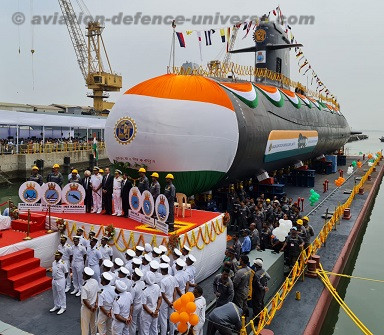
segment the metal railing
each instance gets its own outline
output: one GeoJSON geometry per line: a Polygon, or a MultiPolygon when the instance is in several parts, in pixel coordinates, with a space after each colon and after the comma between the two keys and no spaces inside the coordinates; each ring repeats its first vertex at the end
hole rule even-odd
{"type": "MultiPolygon", "coordinates": [[[[92,150],[93,143],[81,143],[75,142],[73,143],[49,143],[39,144],[41,143],[21,144],[17,145],[13,144],[4,144],[0,145],[0,155],[19,154],[30,154],[43,153],[64,152],[83,151],[87,151],[92,150]]],[[[104,142],[98,142],[97,146],[99,150],[106,147],[104,142]]]]}

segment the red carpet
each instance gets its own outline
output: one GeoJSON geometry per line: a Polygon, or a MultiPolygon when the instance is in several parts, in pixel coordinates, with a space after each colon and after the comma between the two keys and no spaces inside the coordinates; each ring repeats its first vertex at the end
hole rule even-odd
{"type": "MultiPolygon", "coordinates": [[[[27,236],[25,232],[17,231],[10,229],[1,231],[0,232],[1,235],[2,233],[2,237],[0,237],[0,248],[10,245],[15,244],[19,242],[23,242],[23,238],[27,236]]],[[[30,233],[31,238],[35,238],[43,235],[46,234],[46,230],[41,230],[36,232],[30,233]]]]}
{"type": "Polygon", "coordinates": [[[51,278],[47,277],[45,268],[40,267],[40,259],[34,257],[34,249],[24,249],[19,251],[0,257],[0,293],[6,295],[16,298],[19,300],[24,300],[51,288],[51,278]]]}
{"type": "MultiPolygon", "coordinates": [[[[107,226],[111,224],[116,228],[121,228],[136,231],[147,233],[155,233],[158,235],[166,235],[157,230],[149,231],[141,224],[128,218],[99,214],[90,214],[92,213],[78,214],[56,213],[51,215],[76,222],[107,226]]],[[[178,233],[184,233],[194,228],[212,220],[217,217],[221,213],[192,210],[192,216],[186,216],[185,218],[177,217],[175,215],[175,228],[178,233]]],[[[185,214],[189,215],[189,211],[185,214]]]]}

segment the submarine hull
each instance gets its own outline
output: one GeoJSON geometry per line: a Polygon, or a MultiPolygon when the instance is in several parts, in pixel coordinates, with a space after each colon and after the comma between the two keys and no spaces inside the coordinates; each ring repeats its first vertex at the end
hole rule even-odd
{"type": "Polygon", "coordinates": [[[247,82],[227,82],[206,77],[168,74],[141,83],[128,90],[114,106],[106,122],[105,138],[108,157],[113,162],[118,162],[123,169],[134,176],[140,166],[145,166],[148,172],[157,171],[160,175],[160,183],[167,173],[174,173],[177,191],[190,195],[210,190],[221,182],[228,182],[257,176],[261,171],[269,171],[281,168],[300,160],[310,159],[337,150],[347,142],[351,131],[345,118],[338,109],[317,100],[275,87],[247,82]]]}

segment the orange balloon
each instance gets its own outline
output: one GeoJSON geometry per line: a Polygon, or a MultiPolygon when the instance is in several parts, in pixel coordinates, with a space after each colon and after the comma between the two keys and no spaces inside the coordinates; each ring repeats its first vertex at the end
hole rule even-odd
{"type": "Polygon", "coordinates": [[[192,302],[195,300],[195,297],[193,293],[192,292],[188,292],[185,294],[189,297],[189,301],[192,302]]]}
{"type": "Polygon", "coordinates": [[[188,326],[187,323],[181,322],[179,323],[177,328],[180,333],[184,333],[188,330],[188,326]]]}
{"type": "Polygon", "coordinates": [[[181,312],[180,315],[180,322],[183,323],[187,323],[189,321],[189,317],[188,313],[184,312],[181,312]]]}
{"type": "Polygon", "coordinates": [[[189,323],[193,326],[197,325],[199,321],[199,319],[198,315],[194,314],[190,315],[189,319],[189,323]]]}
{"type": "Polygon", "coordinates": [[[196,304],[193,302],[189,302],[188,304],[187,302],[186,308],[186,312],[190,314],[194,313],[196,309],[196,304]]]}
{"type": "Polygon", "coordinates": [[[171,312],[170,319],[171,322],[176,324],[177,323],[180,321],[180,314],[177,312],[173,312],[172,314],[171,312]]]}
{"type": "Polygon", "coordinates": [[[185,294],[183,294],[180,299],[181,299],[182,305],[184,306],[190,301],[188,296],[185,294]]]}
{"type": "Polygon", "coordinates": [[[175,310],[180,312],[180,311],[182,307],[182,303],[181,299],[178,299],[173,302],[173,306],[175,310]]]}

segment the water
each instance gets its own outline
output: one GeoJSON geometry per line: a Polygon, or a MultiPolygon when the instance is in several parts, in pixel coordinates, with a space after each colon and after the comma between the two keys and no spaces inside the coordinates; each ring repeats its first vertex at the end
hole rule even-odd
{"type": "MultiPolygon", "coordinates": [[[[372,211],[366,221],[366,225],[355,245],[353,254],[351,256],[344,273],[355,276],[384,280],[384,269],[382,265],[382,256],[384,253],[384,224],[382,219],[384,215],[384,209],[382,205],[384,202],[384,184],[382,183],[374,203],[372,211]]],[[[384,327],[383,323],[384,313],[382,306],[384,299],[384,283],[379,283],[354,279],[343,279],[340,282],[337,290],[346,303],[357,316],[373,334],[384,334],[384,327]]],[[[322,335],[352,335],[363,334],[360,330],[339,306],[334,300],[331,305],[321,332],[322,335]]],[[[384,147],[384,143],[381,143],[378,138],[384,134],[384,132],[367,131],[366,134],[369,135],[369,139],[350,143],[346,146],[351,156],[360,152],[366,153],[370,152],[374,153],[380,150],[384,147]]]]}

